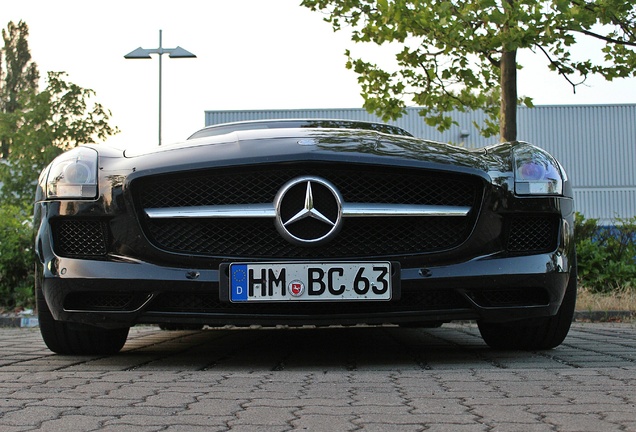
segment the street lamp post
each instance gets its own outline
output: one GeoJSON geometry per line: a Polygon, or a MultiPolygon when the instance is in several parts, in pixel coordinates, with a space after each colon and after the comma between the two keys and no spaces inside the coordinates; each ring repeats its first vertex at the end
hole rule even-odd
{"type": "Polygon", "coordinates": [[[162,141],[162,56],[164,53],[168,53],[170,58],[196,58],[196,55],[178,46],[175,48],[164,48],[162,45],[162,30],[159,30],[159,47],[155,49],[145,49],[140,47],[125,55],[124,58],[129,59],[151,59],[150,54],[159,54],[159,107],[158,130],[158,144],[161,145],[162,141]]]}

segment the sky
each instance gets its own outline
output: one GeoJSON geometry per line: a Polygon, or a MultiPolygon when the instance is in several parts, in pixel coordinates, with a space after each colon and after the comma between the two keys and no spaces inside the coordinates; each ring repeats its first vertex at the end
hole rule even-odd
{"type": "MultiPolygon", "coordinates": [[[[347,31],[334,32],[322,14],[300,6],[300,0],[126,0],[93,1],[83,0],[0,0],[0,26],[4,29],[9,21],[25,21],[30,28],[29,47],[42,76],[48,71],[65,71],[68,75],[68,80],[96,92],[95,100],[112,112],[111,123],[122,131],[108,140],[112,144],[139,146],[156,144],[158,140],[159,63],[156,55],[150,60],[126,60],[124,55],[139,47],[154,49],[159,47],[159,30],[163,30],[162,47],[167,48],[182,47],[196,55],[196,59],[171,59],[165,54],[162,61],[162,139],[164,143],[182,140],[204,126],[204,111],[210,110],[297,109],[320,108],[359,108],[363,102],[355,73],[345,68],[345,50],[350,47],[355,55],[384,62],[391,58],[391,47],[366,47],[353,44],[347,31]]],[[[600,78],[591,78],[574,93],[565,80],[547,69],[545,58],[531,53],[522,53],[517,58],[525,68],[519,73],[519,94],[533,97],[535,105],[560,104],[607,104],[636,103],[636,78],[607,82],[600,78]]],[[[599,47],[590,45],[579,48],[578,55],[586,55],[599,47]]]]}

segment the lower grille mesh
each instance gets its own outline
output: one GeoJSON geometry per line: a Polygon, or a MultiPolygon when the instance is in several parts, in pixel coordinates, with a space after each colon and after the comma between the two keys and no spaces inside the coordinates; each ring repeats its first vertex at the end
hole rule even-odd
{"type": "Polygon", "coordinates": [[[296,302],[280,303],[228,303],[220,301],[217,294],[165,292],[149,305],[148,312],[181,312],[218,314],[229,313],[233,314],[314,315],[349,314],[391,312],[408,312],[432,310],[466,309],[470,308],[470,303],[459,294],[451,290],[437,290],[433,291],[421,290],[410,290],[402,293],[402,297],[399,301],[383,302],[310,302],[300,303],[296,302]]]}
{"type": "Polygon", "coordinates": [[[345,221],[341,232],[333,241],[325,245],[314,247],[304,247],[293,245],[284,240],[276,229],[272,220],[246,220],[236,219],[210,220],[151,220],[147,225],[156,245],[162,249],[174,252],[215,256],[272,258],[332,258],[411,254],[438,251],[456,246],[464,240],[470,227],[466,218],[357,218],[345,221]]]}
{"type": "Polygon", "coordinates": [[[482,307],[495,307],[544,306],[549,304],[549,295],[544,288],[524,288],[522,289],[492,290],[476,291],[467,293],[472,300],[482,307]]]}
{"type": "Polygon", "coordinates": [[[87,220],[65,219],[52,222],[55,253],[61,256],[78,257],[97,257],[106,255],[107,251],[108,228],[104,222],[97,220],[87,220]]]}
{"type": "Polygon", "coordinates": [[[559,217],[554,215],[531,215],[527,216],[515,216],[511,218],[509,225],[509,231],[507,243],[507,250],[511,252],[518,252],[522,253],[531,252],[547,252],[556,249],[559,226],[559,217]]]}
{"type": "Polygon", "coordinates": [[[139,308],[150,296],[150,294],[139,293],[121,292],[75,292],[68,295],[64,300],[64,310],[87,311],[132,311],[139,308]]]}

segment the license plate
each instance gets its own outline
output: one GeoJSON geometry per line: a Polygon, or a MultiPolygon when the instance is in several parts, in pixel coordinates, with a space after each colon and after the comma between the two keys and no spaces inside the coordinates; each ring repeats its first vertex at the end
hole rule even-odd
{"type": "Polygon", "coordinates": [[[287,301],[305,301],[392,300],[392,281],[391,264],[387,262],[363,262],[313,263],[233,263],[229,267],[230,302],[287,301]]]}

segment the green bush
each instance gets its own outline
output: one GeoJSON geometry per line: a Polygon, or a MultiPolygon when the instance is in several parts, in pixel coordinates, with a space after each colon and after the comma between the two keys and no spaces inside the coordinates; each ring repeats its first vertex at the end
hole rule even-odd
{"type": "Polygon", "coordinates": [[[586,219],[581,215],[577,213],[575,223],[575,238],[578,260],[578,272],[580,284],[593,292],[600,293],[606,293],[618,290],[636,288],[636,217],[629,219],[615,219],[612,226],[607,227],[599,226],[597,219],[586,219]]]}
{"type": "Polygon", "coordinates": [[[4,204],[0,206],[0,309],[10,310],[29,307],[33,307],[33,287],[34,279],[33,266],[34,260],[33,243],[32,216],[16,206],[4,204]]]}

